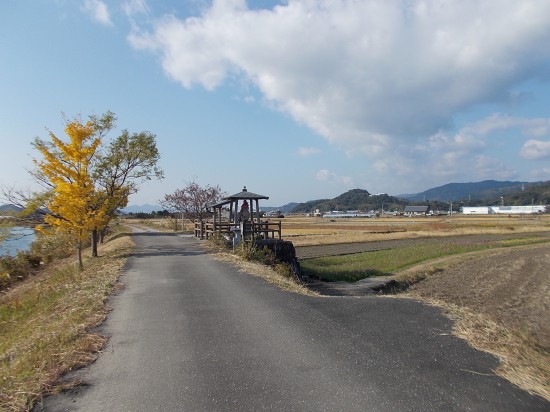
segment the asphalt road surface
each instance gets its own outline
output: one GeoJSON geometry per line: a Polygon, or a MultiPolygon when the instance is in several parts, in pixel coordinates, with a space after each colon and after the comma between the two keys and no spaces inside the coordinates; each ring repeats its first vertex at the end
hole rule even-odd
{"type": "Polygon", "coordinates": [[[308,297],[283,291],[259,278],[244,274],[206,254],[196,239],[156,233],[135,233],[137,246],[121,280],[127,287],[110,300],[113,310],[100,331],[110,337],[109,344],[94,364],[73,374],[70,378],[83,380],[85,385],[46,399],[35,409],[50,411],[413,411],[523,411],[550,410],[550,403],[525,392],[493,374],[498,364],[495,358],[470,348],[466,343],[450,334],[451,322],[436,309],[410,300],[379,297],[308,297]]]}

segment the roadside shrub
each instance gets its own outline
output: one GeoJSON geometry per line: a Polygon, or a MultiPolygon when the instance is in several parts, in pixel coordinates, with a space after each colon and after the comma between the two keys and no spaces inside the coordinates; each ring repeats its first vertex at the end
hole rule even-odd
{"type": "Polygon", "coordinates": [[[258,262],[269,266],[274,266],[277,261],[275,254],[270,250],[266,247],[260,248],[250,242],[242,242],[235,250],[236,254],[245,260],[258,262]]]}
{"type": "Polygon", "coordinates": [[[231,241],[228,241],[223,235],[219,234],[216,233],[208,239],[208,245],[212,248],[218,250],[227,250],[231,245],[231,241]]]}
{"type": "Polygon", "coordinates": [[[37,272],[38,269],[41,263],[41,257],[31,252],[18,252],[16,256],[6,256],[0,257],[0,291],[8,287],[15,282],[20,281],[37,272]]]}
{"type": "Polygon", "coordinates": [[[293,274],[292,269],[290,265],[286,263],[277,263],[274,267],[274,269],[277,273],[283,277],[288,279],[293,278],[293,274]]]}
{"type": "Polygon", "coordinates": [[[41,258],[44,263],[48,263],[54,260],[68,257],[74,253],[74,245],[70,240],[68,236],[60,234],[56,234],[55,236],[48,236],[38,233],[36,239],[31,246],[31,252],[36,255],[41,257],[41,258]]]}

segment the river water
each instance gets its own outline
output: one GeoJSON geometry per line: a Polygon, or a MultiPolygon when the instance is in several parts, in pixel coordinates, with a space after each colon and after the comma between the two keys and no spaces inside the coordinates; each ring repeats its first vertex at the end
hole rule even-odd
{"type": "Polygon", "coordinates": [[[25,251],[29,250],[31,244],[35,239],[35,233],[34,229],[26,227],[14,227],[10,229],[10,235],[7,239],[0,243],[0,256],[8,255],[11,256],[15,256],[18,250],[25,251]]]}

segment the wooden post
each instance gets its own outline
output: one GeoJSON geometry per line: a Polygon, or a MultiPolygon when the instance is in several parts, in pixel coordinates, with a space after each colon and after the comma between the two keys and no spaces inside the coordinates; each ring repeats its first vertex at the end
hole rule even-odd
{"type": "Polygon", "coordinates": [[[256,203],[257,217],[257,222],[260,223],[261,218],[260,218],[259,201],[258,199],[255,199],[256,203]]]}

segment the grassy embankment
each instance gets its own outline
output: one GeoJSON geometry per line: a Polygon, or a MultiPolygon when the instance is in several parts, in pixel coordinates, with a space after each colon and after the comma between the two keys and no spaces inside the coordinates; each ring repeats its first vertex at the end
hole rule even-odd
{"type": "Polygon", "coordinates": [[[56,392],[62,388],[54,384],[62,374],[91,362],[105,343],[105,338],[92,332],[91,328],[103,321],[107,312],[105,305],[106,299],[117,285],[117,279],[132,245],[131,238],[120,233],[109,238],[99,249],[100,258],[86,258],[84,271],[77,270],[74,256],[49,263],[35,275],[28,278],[0,295],[0,410],[15,411],[27,410],[43,393],[56,392]]]}

